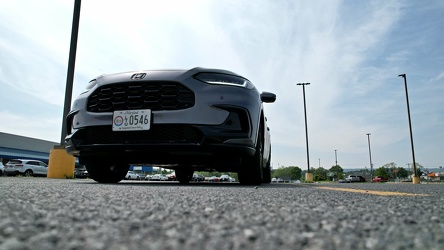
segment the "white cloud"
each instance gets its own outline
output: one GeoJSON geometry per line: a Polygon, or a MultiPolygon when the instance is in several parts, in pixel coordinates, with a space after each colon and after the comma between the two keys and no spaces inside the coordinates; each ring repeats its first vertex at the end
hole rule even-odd
{"type": "Polygon", "coordinates": [[[34,138],[47,140],[55,142],[60,142],[61,134],[61,124],[62,120],[58,117],[43,117],[39,114],[25,116],[8,111],[0,111],[0,117],[2,117],[2,121],[8,121],[6,122],[2,122],[1,128],[1,132],[20,135],[29,137],[34,138]]]}
{"type": "MultiPolygon", "coordinates": [[[[401,158],[400,144],[408,138],[403,87],[397,75],[418,66],[422,76],[430,82],[420,88],[412,87],[412,100],[417,107],[432,107],[427,111],[412,109],[419,119],[434,120],[429,124],[419,124],[418,134],[444,123],[439,100],[443,89],[435,84],[444,78],[443,65],[439,64],[443,49],[435,48],[425,56],[414,47],[417,41],[425,51],[429,44],[443,38],[436,32],[421,36],[421,30],[403,26],[405,22],[414,23],[410,18],[416,13],[429,13],[433,8],[415,8],[416,4],[393,1],[351,2],[333,1],[310,2],[296,1],[152,1],[132,0],[124,1],[82,1],[74,87],[74,97],[81,91],[89,80],[101,74],[132,70],[156,68],[190,68],[198,66],[224,68],[243,75],[253,81],[260,91],[269,91],[277,93],[277,102],[265,106],[274,145],[274,160],[282,165],[305,165],[305,136],[302,91],[297,82],[311,82],[306,88],[307,112],[311,153],[311,159],[331,157],[333,149],[339,149],[344,157],[348,152],[352,164],[366,164],[366,132],[375,137],[375,153],[380,148],[387,149],[374,159],[391,162],[401,158]],[[428,60],[434,60],[434,65],[426,65],[428,60]]],[[[0,55],[8,60],[0,60],[0,82],[14,88],[14,95],[32,96],[54,108],[63,104],[73,1],[0,1],[0,55]]],[[[51,131],[40,135],[46,126],[59,126],[59,114],[54,114],[54,118],[46,117],[43,127],[37,131],[33,124],[23,123],[22,128],[15,130],[13,126],[0,125],[1,130],[13,131],[47,137],[53,136],[51,131]]],[[[9,106],[0,110],[18,123],[25,112],[19,108],[11,110],[9,106]]],[[[435,19],[421,25],[432,31],[443,17],[435,19]]],[[[421,82],[418,77],[413,82],[421,82]]]]}
{"type": "Polygon", "coordinates": [[[429,80],[432,81],[439,81],[443,79],[444,79],[444,71],[441,72],[437,75],[431,79],[429,80]]]}

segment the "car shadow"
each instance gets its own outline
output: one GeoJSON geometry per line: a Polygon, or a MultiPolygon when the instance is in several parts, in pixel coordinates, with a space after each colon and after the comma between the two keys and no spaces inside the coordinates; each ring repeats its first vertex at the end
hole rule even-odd
{"type": "Polygon", "coordinates": [[[81,179],[76,183],[84,185],[105,185],[128,186],[157,186],[180,187],[213,187],[217,188],[222,187],[252,188],[295,188],[305,186],[301,183],[264,183],[260,185],[244,185],[237,182],[191,182],[187,184],[182,184],[177,181],[154,181],[132,180],[123,180],[118,183],[98,183],[91,179],[81,179]]]}

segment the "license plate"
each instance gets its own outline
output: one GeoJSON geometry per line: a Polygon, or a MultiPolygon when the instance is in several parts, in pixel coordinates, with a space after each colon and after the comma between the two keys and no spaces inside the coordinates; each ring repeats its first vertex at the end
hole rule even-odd
{"type": "Polygon", "coordinates": [[[151,109],[146,109],[144,110],[130,110],[114,111],[113,116],[113,122],[112,131],[126,131],[145,130],[149,130],[151,122],[151,109]]]}

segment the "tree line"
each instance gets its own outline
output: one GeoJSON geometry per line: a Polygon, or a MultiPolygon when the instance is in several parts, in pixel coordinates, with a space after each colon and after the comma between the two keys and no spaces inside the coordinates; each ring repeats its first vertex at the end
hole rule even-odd
{"type": "MultiPolygon", "coordinates": [[[[310,171],[313,175],[313,181],[331,181],[345,178],[344,169],[340,165],[336,165],[328,169],[322,167],[314,168],[310,168],[310,171]]],[[[413,170],[402,168],[404,167],[398,167],[396,163],[392,162],[384,165],[378,168],[373,170],[372,176],[380,176],[391,179],[401,178],[405,178],[412,174],[413,170]]],[[[287,167],[284,167],[272,170],[272,177],[276,178],[283,177],[288,177],[292,180],[302,180],[305,178],[305,174],[308,170],[303,170],[297,166],[291,166],[287,167]]],[[[424,169],[422,165],[416,162],[417,171],[417,175],[420,176],[424,169]]],[[[361,169],[359,175],[370,175],[370,170],[365,169],[361,169]]]]}

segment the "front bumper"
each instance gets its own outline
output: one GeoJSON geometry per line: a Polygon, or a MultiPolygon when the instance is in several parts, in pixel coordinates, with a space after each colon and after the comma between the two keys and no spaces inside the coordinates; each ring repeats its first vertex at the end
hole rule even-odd
{"type": "Polygon", "coordinates": [[[66,137],[66,150],[69,154],[80,157],[100,156],[117,159],[135,164],[140,163],[163,164],[200,164],[204,165],[213,164],[216,162],[234,164],[238,166],[241,156],[251,156],[255,154],[255,149],[247,131],[233,131],[221,129],[221,126],[206,126],[175,124],[153,125],[149,131],[134,131],[116,132],[112,131],[111,126],[97,126],[80,129],[66,137]]]}
{"type": "Polygon", "coordinates": [[[129,79],[129,75],[124,74],[97,79],[97,86],[82,94],[74,101],[71,111],[67,118],[67,126],[66,149],[68,153],[79,157],[79,162],[84,158],[99,156],[105,156],[111,159],[117,159],[128,163],[148,163],[171,164],[185,163],[202,164],[228,159],[232,162],[239,162],[241,157],[254,155],[262,103],[259,94],[256,89],[204,83],[193,78],[194,70],[174,77],[170,75],[166,79],[151,72],[146,76],[151,78],[122,84],[122,79],[129,79]],[[130,110],[136,107],[151,110],[151,124],[149,130],[139,131],[112,131],[113,111],[118,110],[130,110]],[[153,90],[143,84],[145,80],[150,84],[162,86],[153,90]],[[137,95],[133,94],[133,90],[137,91],[137,95]],[[162,104],[160,108],[156,106],[162,104]]]}

